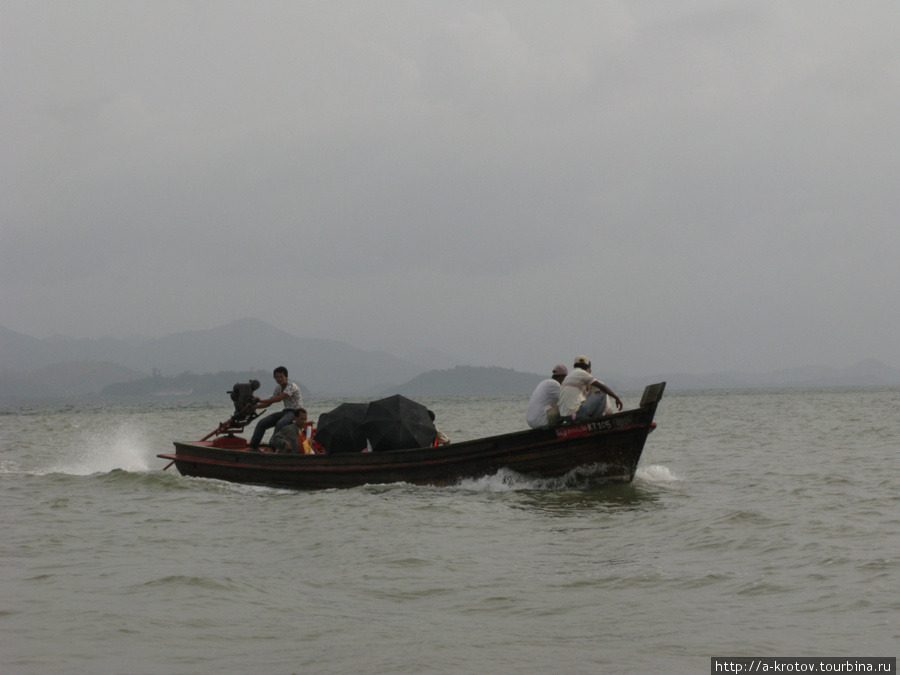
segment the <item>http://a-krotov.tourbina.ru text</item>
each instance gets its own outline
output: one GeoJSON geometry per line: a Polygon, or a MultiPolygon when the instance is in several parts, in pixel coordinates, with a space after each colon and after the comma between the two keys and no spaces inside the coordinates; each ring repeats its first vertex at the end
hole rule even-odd
{"type": "Polygon", "coordinates": [[[711,657],[711,674],[722,673],[764,673],[768,674],[783,673],[838,673],[842,674],[861,673],[896,673],[896,657],[711,657]]]}

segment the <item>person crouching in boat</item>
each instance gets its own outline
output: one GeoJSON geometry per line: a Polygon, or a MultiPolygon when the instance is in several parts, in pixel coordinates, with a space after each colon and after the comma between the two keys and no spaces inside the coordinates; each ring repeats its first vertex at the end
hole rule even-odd
{"type": "Polygon", "coordinates": [[[558,408],[561,418],[579,421],[584,419],[596,417],[615,412],[612,405],[609,401],[610,397],[615,400],[618,410],[622,410],[623,404],[620,398],[606,385],[591,375],[591,362],[584,356],[577,356],[573,368],[562,382],[558,402],[558,408]]]}
{"type": "Polygon", "coordinates": [[[273,435],[270,445],[275,453],[284,454],[311,454],[312,452],[309,441],[304,437],[303,430],[308,418],[307,411],[301,408],[296,411],[296,415],[291,423],[285,426],[273,435]]]}
{"type": "Polygon", "coordinates": [[[293,421],[297,411],[302,408],[302,402],[301,393],[298,385],[288,380],[288,370],[283,366],[279,366],[274,370],[273,375],[277,385],[272,397],[258,401],[254,406],[254,409],[266,408],[274,403],[284,400],[284,409],[280,412],[272,413],[261,419],[257,424],[249,444],[251,450],[258,451],[266,431],[271,427],[275,427],[274,434],[293,421]]]}
{"type": "MultiPolygon", "coordinates": [[[[435,426],[436,436],[433,445],[436,447],[441,445],[445,445],[451,443],[450,438],[446,434],[436,427],[435,426]]],[[[429,409],[428,414],[432,423],[434,423],[436,418],[434,412],[429,409]]]]}
{"type": "Polygon", "coordinates": [[[526,411],[526,423],[532,428],[538,428],[556,425],[559,421],[558,402],[561,384],[569,373],[565,365],[559,364],[552,369],[551,377],[539,383],[533,392],[526,411]]]}

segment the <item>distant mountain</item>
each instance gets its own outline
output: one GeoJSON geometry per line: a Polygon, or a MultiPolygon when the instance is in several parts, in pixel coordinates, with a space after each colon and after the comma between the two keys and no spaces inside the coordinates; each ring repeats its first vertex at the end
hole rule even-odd
{"type": "Polygon", "coordinates": [[[401,386],[387,388],[381,393],[386,394],[400,393],[407,396],[483,394],[531,393],[535,387],[545,376],[496,367],[459,366],[446,370],[434,370],[419,375],[401,386]]]}
{"type": "Polygon", "coordinates": [[[869,386],[892,385],[900,384],[900,370],[891,367],[875,359],[867,359],[845,368],[841,369],[822,367],[795,368],[777,371],[768,375],[765,380],[770,383],[776,383],[780,386],[787,387],[826,386],[869,386]]]}
{"type": "Polygon", "coordinates": [[[198,373],[264,370],[270,374],[279,365],[287,366],[291,378],[319,394],[359,393],[406,381],[423,371],[421,367],[380,351],[365,351],[339,341],[298,337],[257,319],[242,319],[214,329],[173,334],[159,339],[121,340],[112,338],[80,339],[57,336],[41,340],[0,328],[0,372],[21,373],[41,368],[53,363],[87,361],[107,361],[149,374],[154,370],[169,377],[187,371],[198,373]]]}
{"type": "Polygon", "coordinates": [[[49,364],[69,360],[78,360],[63,358],[49,358],[50,352],[44,349],[42,341],[30,336],[12,331],[0,326],[0,372],[6,371],[13,372],[23,372],[36,369],[49,364]]]}
{"type": "MultiPolygon", "coordinates": [[[[80,339],[58,336],[41,340],[0,327],[0,398],[5,400],[96,394],[112,385],[148,380],[116,391],[147,387],[157,395],[161,383],[173,391],[198,389],[184,383],[203,374],[262,372],[262,391],[269,391],[274,385],[270,374],[276,365],[287,366],[291,378],[314,396],[376,396],[388,393],[411,395],[529,393],[545,376],[494,367],[481,368],[466,366],[423,372],[423,367],[380,351],[365,351],[339,341],[297,337],[257,319],[242,319],[214,329],[179,333],[156,339],[80,339]]],[[[772,388],[845,386],[900,386],[900,371],[872,358],[846,368],[810,367],[786,369],[764,374],[732,372],[704,374],[664,373],[639,378],[613,373],[594,373],[618,392],[640,392],[647,384],[665,380],[669,390],[772,388]]],[[[211,389],[218,396],[225,394],[220,383],[211,389]]]]}
{"type": "Polygon", "coordinates": [[[59,396],[53,388],[44,382],[36,379],[29,374],[18,373],[0,372],[0,403],[10,403],[41,398],[50,398],[59,396]]]}
{"type": "Polygon", "coordinates": [[[742,389],[765,388],[801,388],[847,386],[900,386],[900,369],[894,368],[874,359],[867,359],[843,369],[820,366],[813,366],[779,370],[763,374],[752,374],[736,372],[716,373],[701,375],[682,373],[662,373],[643,378],[619,376],[610,376],[607,383],[617,382],[619,387],[625,390],[638,391],[651,382],[666,381],[668,390],[742,389]]]}
{"type": "Polygon", "coordinates": [[[0,400],[80,396],[98,394],[106,387],[112,384],[142,378],[143,374],[120,365],[101,361],[80,361],[52,365],[25,373],[0,372],[0,400]]]}
{"type": "MultiPolygon", "coordinates": [[[[600,378],[616,392],[641,392],[646,385],[662,381],[667,381],[667,390],[710,390],[772,388],[790,388],[844,386],[900,386],[900,371],[872,358],[844,369],[814,367],[783,370],[763,375],[732,373],[716,373],[705,375],[697,375],[682,373],[663,373],[640,378],[618,374],[600,374],[600,378]]],[[[500,368],[459,366],[453,369],[428,371],[399,386],[382,390],[382,394],[399,393],[409,396],[434,395],[529,393],[545,376],[500,368]]]]}
{"type": "Polygon", "coordinates": [[[101,392],[104,388],[114,383],[132,380],[142,377],[142,373],[117,364],[106,362],[86,362],[82,361],[53,365],[33,372],[35,379],[51,386],[58,395],[66,396],[101,392]]]}
{"type": "MultiPolygon", "coordinates": [[[[228,392],[232,390],[235,384],[256,380],[260,382],[260,388],[254,393],[261,398],[266,398],[272,395],[275,386],[267,386],[271,375],[268,371],[242,372],[228,372],[201,375],[185,372],[172,378],[156,375],[126,382],[121,382],[108,385],[100,392],[102,397],[109,398],[142,397],[172,397],[201,398],[207,400],[229,400],[228,392]]],[[[299,384],[303,398],[310,398],[311,392],[304,386],[299,384]]]]}

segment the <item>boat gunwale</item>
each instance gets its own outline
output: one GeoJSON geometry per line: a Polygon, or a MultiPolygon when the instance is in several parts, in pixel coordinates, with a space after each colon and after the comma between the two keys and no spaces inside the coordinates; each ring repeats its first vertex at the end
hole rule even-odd
{"type": "MultiPolygon", "coordinates": [[[[375,453],[344,453],[333,455],[321,455],[258,453],[236,448],[221,448],[196,442],[178,443],[183,446],[192,447],[224,453],[228,456],[235,453],[240,457],[248,457],[270,460],[263,463],[229,460],[175,453],[159,454],[158,457],[176,462],[185,461],[253,469],[288,471],[362,470],[374,471],[389,468],[427,467],[458,463],[465,460],[464,456],[452,451],[445,446],[416,448],[375,453]],[[400,452],[409,457],[409,461],[397,461],[400,452]],[[282,458],[287,461],[274,462],[269,458],[282,458]],[[411,452],[424,457],[410,458],[411,452]],[[349,459],[341,462],[334,461],[339,457],[349,459]]],[[[468,450],[477,452],[478,460],[490,459],[502,455],[537,450],[543,447],[559,446],[565,440],[569,445],[576,440],[593,440],[599,435],[610,435],[631,432],[641,428],[648,428],[648,434],[655,427],[654,423],[648,424],[638,423],[631,425],[600,430],[567,439],[556,437],[529,444],[510,447],[495,446],[488,450],[472,448],[468,450]]],[[[489,442],[490,438],[459,442],[457,446],[489,442]]]]}

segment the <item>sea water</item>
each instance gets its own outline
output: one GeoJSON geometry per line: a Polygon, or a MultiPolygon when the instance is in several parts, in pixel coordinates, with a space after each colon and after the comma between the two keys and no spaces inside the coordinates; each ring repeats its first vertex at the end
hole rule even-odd
{"type": "MultiPolygon", "coordinates": [[[[172,451],[172,440],[200,438],[229,415],[228,402],[33,405],[0,408],[0,674],[101,673],[707,673],[711,656],[897,656],[900,635],[900,388],[666,392],[633,485],[607,487],[533,480],[505,472],[444,489],[396,484],[303,493],[181,477],[155,454],[172,451]]],[[[527,396],[422,398],[437,415],[437,423],[454,441],[523,428],[527,396]]],[[[307,400],[313,418],[341,401],[307,400]]],[[[637,406],[640,392],[624,395],[627,408],[637,406]]]]}

